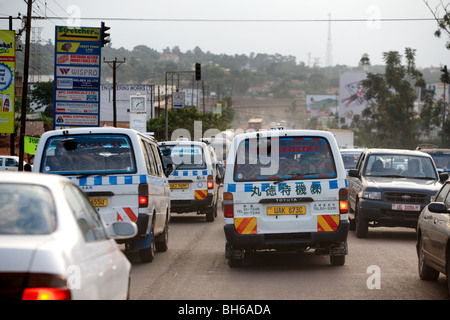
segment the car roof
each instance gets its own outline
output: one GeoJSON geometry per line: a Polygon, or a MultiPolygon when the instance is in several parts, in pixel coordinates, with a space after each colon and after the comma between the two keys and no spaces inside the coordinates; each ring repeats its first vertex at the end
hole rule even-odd
{"type": "Polygon", "coordinates": [[[378,148],[373,148],[369,149],[365,149],[367,150],[365,152],[373,154],[388,154],[407,155],[412,155],[419,156],[432,157],[428,154],[424,153],[420,151],[404,149],[398,149],[378,148]]]}
{"type": "Polygon", "coordinates": [[[144,134],[133,129],[125,128],[107,127],[91,127],[77,128],[61,129],[48,131],[43,134],[43,136],[61,136],[67,134],[67,135],[88,134],[103,134],[107,133],[122,134],[134,134],[143,136],[152,140],[156,141],[153,135],[148,134],[144,134]]]}
{"type": "Polygon", "coordinates": [[[39,173],[15,171],[6,172],[0,172],[0,183],[9,182],[15,183],[32,184],[36,184],[46,186],[50,188],[60,182],[66,182],[71,180],[63,176],[46,174],[39,173]]]}
{"type": "Polygon", "coordinates": [[[417,151],[419,151],[430,154],[450,154],[450,149],[421,149],[417,151]]]}
{"type": "Polygon", "coordinates": [[[333,133],[328,131],[318,130],[261,130],[263,131],[252,132],[248,132],[237,135],[235,138],[241,139],[248,138],[265,137],[269,137],[298,136],[320,136],[328,138],[334,137],[333,133]]]}

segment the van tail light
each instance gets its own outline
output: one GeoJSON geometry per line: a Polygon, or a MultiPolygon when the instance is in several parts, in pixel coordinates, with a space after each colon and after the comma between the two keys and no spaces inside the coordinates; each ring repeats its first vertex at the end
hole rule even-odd
{"type": "Polygon", "coordinates": [[[234,210],[233,197],[233,193],[228,192],[224,192],[223,195],[223,209],[224,217],[227,218],[233,218],[234,216],[234,210]]]}
{"type": "Polygon", "coordinates": [[[138,196],[139,208],[144,208],[148,207],[149,202],[148,201],[148,197],[149,193],[148,188],[148,184],[146,183],[140,183],[138,189],[138,196]]]}
{"type": "Polygon", "coordinates": [[[344,214],[348,213],[348,189],[346,188],[341,188],[339,191],[339,208],[340,214],[344,214]]]}
{"type": "Polygon", "coordinates": [[[71,292],[67,285],[66,280],[60,276],[49,274],[29,274],[29,278],[26,286],[23,292],[22,296],[22,300],[71,300],[71,292]]]}
{"type": "Polygon", "coordinates": [[[214,187],[214,179],[213,175],[208,175],[207,178],[207,188],[209,189],[213,189],[214,187]]]}

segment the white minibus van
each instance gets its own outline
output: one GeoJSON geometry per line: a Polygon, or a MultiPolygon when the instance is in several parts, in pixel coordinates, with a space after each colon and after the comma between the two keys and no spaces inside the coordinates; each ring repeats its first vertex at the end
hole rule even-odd
{"type": "Polygon", "coordinates": [[[169,176],[171,203],[171,212],[182,213],[195,212],[206,215],[206,221],[213,222],[217,214],[219,199],[219,186],[221,182],[221,178],[213,148],[200,141],[191,141],[181,140],[179,141],[173,141],[159,142],[159,145],[165,166],[171,165],[173,170],[169,176]]]}
{"type": "Polygon", "coordinates": [[[126,252],[136,251],[142,261],[151,262],[156,251],[166,251],[168,246],[168,226],[170,218],[170,205],[169,184],[165,173],[161,156],[155,139],[131,129],[107,127],[96,127],[94,128],[80,128],[48,131],[42,135],[37,148],[34,162],[33,171],[37,172],[63,175],[68,177],[86,193],[106,224],[116,221],[131,221],[137,224],[138,230],[138,235],[131,239],[124,240],[126,252]]]}
{"type": "Polygon", "coordinates": [[[328,254],[332,265],[344,265],[347,252],[347,236],[349,228],[346,171],[335,138],[330,132],[310,130],[268,130],[237,135],[232,142],[228,156],[223,188],[224,231],[226,238],[226,246],[225,255],[231,267],[242,265],[245,253],[263,250],[284,250],[303,251],[314,249],[316,254],[328,254]]]}

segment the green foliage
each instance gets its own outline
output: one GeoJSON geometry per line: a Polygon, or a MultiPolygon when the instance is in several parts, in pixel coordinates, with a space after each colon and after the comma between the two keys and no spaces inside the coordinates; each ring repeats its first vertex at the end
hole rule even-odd
{"type": "Polygon", "coordinates": [[[386,66],[384,74],[378,74],[368,73],[367,79],[362,82],[367,90],[364,98],[372,102],[355,121],[354,126],[358,129],[359,141],[365,145],[371,147],[401,148],[414,149],[417,145],[420,133],[419,128],[419,118],[414,109],[414,103],[416,99],[415,85],[424,83],[421,74],[415,67],[414,61],[415,51],[408,48],[404,51],[407,62],[406,66],[402,65],[402,56],[396,51],[385,52],[383,56],[386,66]]]}
{"type": "Polygon", "coordinates": [[[46,82],[41,82],[37,83],[32,93],[31,100],[31,102],[36,103],[38,109],[44,106],[47,106],[54,102],[53,101],[54,81],[50,81],[46,82]]]}

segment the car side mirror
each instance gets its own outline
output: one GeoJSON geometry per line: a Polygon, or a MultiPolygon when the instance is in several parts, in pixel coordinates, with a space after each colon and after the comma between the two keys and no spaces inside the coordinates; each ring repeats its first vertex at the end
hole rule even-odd
{"type": "Polygon", "coordinates": [[[428,210],[431,212],[436,213],[449,213],[446,206],[443,202],[431,202],[428,206],[428,210]]]}
{"type": "Polygon", "coordinates": [[[169,177],[170,175],[173,171],[173,166],[170,162],[169,165],[168,163],[165,169],[165,173],[166,177],[169,177]]]}
{"type": "Polygon", "coordinates": [[[447,179],[448,181],[449,175],[446,171],[445,173],[439,173],[440,182],[442,182],[442,183],[446,181],[447,179]]]}
{"type": "Polygon", "coordinates": [[[116,221],[106,227],[106,231],[108,236],[113,239],[125,239],[134,237],[137,233],[137,227],[135,223],[131,222],[120,221],[116,221]]]}
{"type": "Polygon", "coordinates": [[[352,177],[359,177],[359,171],[356,169],[350,169],[348,173],[349,176],[352,177]]]}

